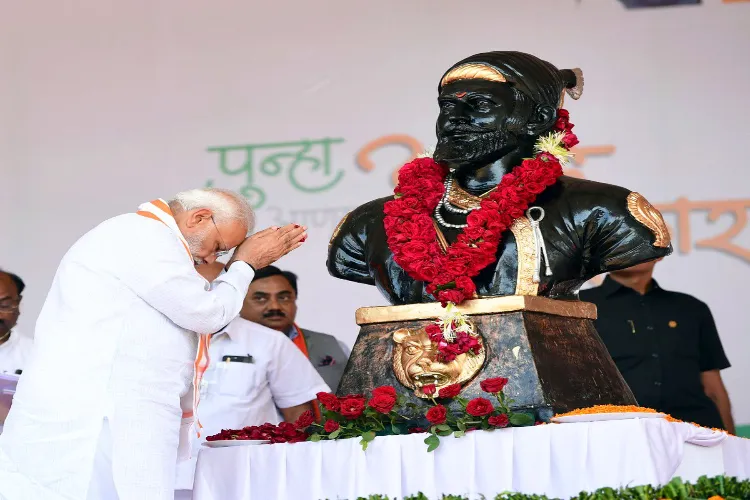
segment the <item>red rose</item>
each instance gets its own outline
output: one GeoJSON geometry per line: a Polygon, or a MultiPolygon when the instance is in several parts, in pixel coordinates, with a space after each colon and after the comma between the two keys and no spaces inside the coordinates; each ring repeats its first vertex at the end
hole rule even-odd
{"type": "Polygon", "coordinates": [[[435,335],[441,335],[442,337],[442,330],[438,324],[434,323],[429,323],[425,328],[425,332],[431,337],[435,335]]]}
{"type": "Polygon", "coordinates": [[[471,260],[461,255],[455,255],[455,253],[449,253],[448,257],[444,265],[445,271],[453,276],[464,276],[467,272],[471,264],[471,260]]]}
{"type": "Polygon", "coordinates": [[[546,189],[545,185],[537,182],[531,181],[526,183],[526,187],[529,191],[530,192],[534,194],[538,194],[542,192],[546,189]]]}
{"type": "Polygon", "coordinates": [[[364,401],[363,399],[346,397],[340,401],[341,408],[340,409],[341,414],[348,419],[352,420],[357,418],[362,415],[365,407],[364,401]]]}
{"type": "Polygon", "coordinates": [[[427,432],[427,429],[420,427],[412,427],[408,429],[408,433],[410,434],[417,433],[422,433],[427,432]]]}
{"type": "Polygon", "coordinates": [[[455,289],[449,290],[443,290],[439,292],[437,298],[444,305],[451,301],[456,304],[460,304],[466,298],[463,292],[455,289]]]}
{"type": "Polygon", "coordinates": [[[288,422],[282,422],[277,426],[278,428],[276,435],[279,435],[287,439],[289,439],[295,436],[297,432],[295,425],[288,422]]]}
{"type": "Polygon", "coordinates": [[[453,398],[457,396],[460,392],[462,388],[460,384],[453,384],[440,389],[438,396],[441,398],[453,398]]]}
{"type": "Polygon", "coordinates": [[[308,436],[309,435],[304,432],[300,431],[298,431],[293,437],[289,438],[287,442],[290,443],[294,443],[303,442],[307,440],[308,436]]]}
{"type": "Polygon", "coordinates": [[[468,238],[473,241],[481,239],[484,235],[487,230],[480,226],[469,226],[464,229],[464,232],[460,236],[464,236],[464,235],[468,238]]]}
{"type": "Polygon", "coordinates": [[[422,387],[422,392],[426,395],[430,396],[435,394],[436,390],[436,388],[435,384],[429,384],[422,387]]]}
{"type": "Polygon", "coordinates": [[[508,382],[508,378],[500,377],[495,377],[497,378],[492,378],[481,381],[480,386],[482,390],[488,393],[496,394],[502,391],[508,382]]]}
{"type": "Polygon", "coordinates": [[[455,279],[456,287],[463,292],[466,297],[471,297],[476,290],[476,287],[472,279],[466,276],[462,276],[455,279]]]}
{"type": "Polygon", "coordinates": [[[397,394],[395,388],[391,386],[380,386],[373,389],[372,394],[373,397],[381,395],[387,395],[396,398],[397,394]]]}
{"type": "Polygon", "coordinates": [[[334,431],[338,430],[340,426],[339,423],[334,420],[329,420],[325,422],[324,428],[325,432],[329,433],[333,433],[334,431]]]}
{"type": "Polygon", "coordinates": [[[333,394],[329,393],[320,392],[316,394],[316,395],[319,402],[327,409],[331,411],[338,412],[340,409],[340,402],[338,398],[333,394]]]}
{"type": "Polygon", "coordinates": [[[430,261],[424,261],[426,262],[419,263],[416,267],[419,274],[419,278],[423,281],[430,281],[434,280],[437,276],[439,272],[439,268],[434,262],[430,261]]]}
{"type": "Polygon", "coordinates": [[[572,133],[568,133],[562,138],[562,142],[565,147],[569,149],[575,146],[579,143],[579,141],[576,135],[572,133]]]}
{"type": "Polygon", "coordinates": [[[300,415],[294,424],[296,428],[300,429],[304,429],[310,426],[314,421],[313,413],[309,409],[300,415]]]}
{"type": "Polygon", "coordinates": [[[389,394],[381,393],[372,397],[368,403],[368,406],[372,407],[378,412],[384,414],[388,414],[392,410],[396,403],[396,397],[389,394]]]}
{"type": "Polygon", "coordinates": [[[430,245],[421,241],[414,240],[404,243],[401,247],[401,257],[411,260],[428,260],[430,256],[430,245]]]}
{"type": "Polygon", "coordinates": [[[489,417],[488,422],[491,425],[497,427],[507,427],[509,423],[509,419],[506,413],[501,415],[493,416],[489,417]]]}
{"type": "Polygon", "coordinates": [[[466,412],[473,416],[481,417],[490,414],[494,409],[492,403],[488,400],[484,398],[479,397],[474,399],[469,402],[466,408],[466,412]]]}
{"type": "Polygon", "coordinates": [[[434,425],[439,425],[445,423],[447,414],[447,409],[442,405],[436,405],[431,408],[427,411],[426,416],[427,420],[434,425]]]}

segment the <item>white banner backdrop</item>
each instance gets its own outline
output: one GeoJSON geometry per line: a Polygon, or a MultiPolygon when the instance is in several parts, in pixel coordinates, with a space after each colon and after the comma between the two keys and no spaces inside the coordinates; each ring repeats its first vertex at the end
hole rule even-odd
{"type": "Polygon", "coordinates": [[[744,147],[750,144],[748,84],[750,80],[750,3],[707,0],[698,5],[627,10],[619,0],[384,1],[259,2],[174,0],[150,1],[80,0],[76,2],[7,2],[0,7],[0,211],[0,265],[21,275],[27,282],[20,327],[30,334],[61,256],[79,236],[106,218],[135,209],[140,202],[208,184],[242,191],[258,205],[259,227],[293,220],[310,226],[309,243],[279,264],[300,274],[299,322],[305,327],[335,334],[351,346],[356,336],[355,308],[385,303],[374,288],[329,278],[325,265],[327,241],[338,219],[361,202],[391,193],[393,170],[434,140],[437,83],[444,70],[463,57],[486,50],[519,50],[533,53],[561,67],[582,67],[587,81],[583,99],[568,103],[581,145],[571,173],[637,190],[662,209],[673,230],[676,252],[657,267],[657,278],[665,288],[691,293],[710,304],[733,368],[724,373],[739,422],[750,422],[750,394],[742,385],[750,377],[745,286],[750,279],[750,232],[746,227],[750,196],[744,147]]]}

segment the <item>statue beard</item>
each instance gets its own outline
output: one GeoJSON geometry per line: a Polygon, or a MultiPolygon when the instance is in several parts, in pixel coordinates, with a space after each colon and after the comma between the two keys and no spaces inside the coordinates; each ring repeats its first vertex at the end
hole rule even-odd
{"type": "Polygon", "coordinates": [[[509,153],[518,146],[519,142],[515,134],[504,129],[488,131],[469,127],[457,127],[451,131],[438,136],[438,140],[433,158],[438,162],[457,168],[468,166],[478,168],[494,162],[509,153]]]}

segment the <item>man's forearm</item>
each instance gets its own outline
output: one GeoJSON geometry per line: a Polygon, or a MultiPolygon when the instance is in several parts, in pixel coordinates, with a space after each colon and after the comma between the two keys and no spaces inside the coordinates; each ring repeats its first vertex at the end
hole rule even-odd
{"type": "Polygon", "coordinates": [[[313,411],[312,402],[308,402],[303,404],[288,408],[280,408],[283,418],[285,422],[294,423],[299,417],[303,413],[308,410],[313,411]]]}
{"type": "Polygon", "coordinates": [[[735,427],[731,411],[731,406],[728,395],[725,391],[724,393],[716,396],[712,398],[717,407],[724,425],[725,430],[731,434],[735,434],[735,427]]]}

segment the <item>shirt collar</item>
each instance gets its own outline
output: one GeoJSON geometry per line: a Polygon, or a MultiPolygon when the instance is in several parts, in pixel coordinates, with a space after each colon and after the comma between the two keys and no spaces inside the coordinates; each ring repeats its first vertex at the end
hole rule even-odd
{"type": "MultiPolygon", "coordinates": [[[[638,293],[633,290],[621,284],[613,279],[608,275],[605,279],[600,288],[603,294],[608,297],[613,295],[623,290],[638,293]]],[[[651,283],[651,289],[647,293],[652,293],[658,290],[662,290],[656,280],[652,278],[651,283]]]]}

